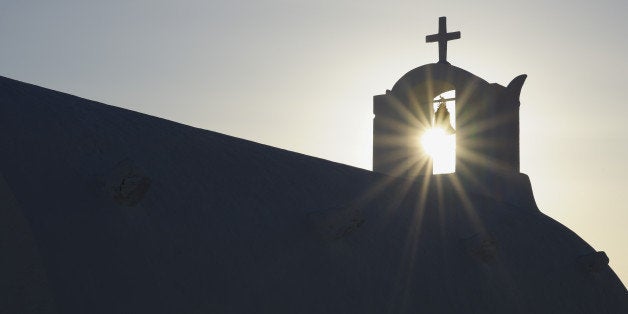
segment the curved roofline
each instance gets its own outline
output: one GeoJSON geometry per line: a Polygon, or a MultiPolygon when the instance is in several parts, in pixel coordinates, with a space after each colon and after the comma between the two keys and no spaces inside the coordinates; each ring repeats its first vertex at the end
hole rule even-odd
{"type": "Polygon", "coordinates": [[[402,89],[403,86],[410,87],[421,83],[427,80],[428,78],[445,81],[449,81],[452,83],[460,82],[461,83],[466,82],[470,83],[472,82],[484,84],[489,84],[488,82],[472,73],[465,70],[449,64],[437,63],[432,63],[420,66],[411,70],[402,76],[394,85],[391,91],[396,91],[402,89]]]}

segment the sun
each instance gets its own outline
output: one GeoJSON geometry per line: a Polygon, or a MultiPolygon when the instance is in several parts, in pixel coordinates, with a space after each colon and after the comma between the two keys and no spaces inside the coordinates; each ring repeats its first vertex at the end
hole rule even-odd
{"type": "Polygon", "coordinates": [[[441,128],[431,128],[426,131],[420,139],[421,145],[426,153],[432,158],[433,168],[433,174],[451,173],[455,172],[455,155],[456,143],[455,134],[447,134],[447,132],[441,128]]]}

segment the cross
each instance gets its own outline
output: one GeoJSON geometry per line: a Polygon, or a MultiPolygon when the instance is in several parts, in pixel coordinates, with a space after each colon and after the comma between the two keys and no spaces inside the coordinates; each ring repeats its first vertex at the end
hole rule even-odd
{"type": "Polygon", "coordinates": [[[439,32],[436,34],[426,36],[426,43],[434,42],[438,42],[439,46],[439,63],[449,64],[446,59],[447,59],[447,41],[453,40],[461,38],[461,34],[459,31],[455,32],[447,33],[446,24],[446,17],[439,17],[439,32]]]}

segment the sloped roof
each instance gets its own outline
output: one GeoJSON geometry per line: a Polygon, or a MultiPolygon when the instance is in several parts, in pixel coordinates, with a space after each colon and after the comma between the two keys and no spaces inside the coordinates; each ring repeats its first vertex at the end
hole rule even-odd
{"type": "Polygon", "coordinates": [[[403,180],[184,125],[0,77],[0,206],[5,230],[2,256],[7,257],[0,278],[11,278],[2,283],[0,294],[10,297],[1,305],[0,313],[628,313],[627,290],[597,252],[573,232],[541,213],[529,199],[533,196],[520,182],[527,182],[527,176],[512,179],[513,193],[498,198],[451,175],[403,180]],[[530,193],[528,200],[509,196],[530,193]]]}

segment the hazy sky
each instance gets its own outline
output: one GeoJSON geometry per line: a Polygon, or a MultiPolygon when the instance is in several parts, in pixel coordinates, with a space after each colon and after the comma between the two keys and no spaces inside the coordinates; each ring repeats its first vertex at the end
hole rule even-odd
{"type": "Polygon", "coordinates": [[[448,31],[462,31],[462,39],[449,43],[448,61],[491,82],[507,85],[517,74],[529,74],[521,94],[521,171],[529,175],[540,210],[572,229],[596,249],[607,252],[614,270],[628,284],[628,206],[624,196],[628,174],[628,111],[626,80],[628,73],[628,1],[584,1],[431,1],[255,0],[203,1],[119,0],[99,1],[73,0],[0,0],[0,75],[187,124],[363,168],[371,169],[372,95],[385,93],[408,70],[438,60],[437,44],[425,44],[425,35],[437,33],[439,15],[448,17],[448,31]]]}

